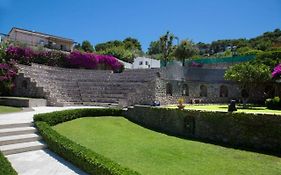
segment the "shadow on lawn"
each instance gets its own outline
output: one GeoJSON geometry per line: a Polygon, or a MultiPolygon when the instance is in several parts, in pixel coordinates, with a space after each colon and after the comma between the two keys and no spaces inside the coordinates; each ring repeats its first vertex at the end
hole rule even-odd
{"type": "Polygon", "coordinates": [[[281,150],[278,152],[268,150],[258,149],[254,149],[256,148],[240,145],[234,145],[226,143],[215,141],[208,139],[202,139],[198,138],[190,137],[174,134],[166,133],[160,130],[161,129],[157,129],[150,127],[149,127],[144,124],[139,123],[132,120],[128,118],[126,118],[130,121],[136,124],[153,131],[160,133],[165,134],[169,136],[176,137],[182,139],[191,141],[200,142],[208,144],[211,144],[224,147],[226,148],[230,148],[240,150],[246,151],[263,154],[268,155],[276,156],[281,158],[281,150]]]}

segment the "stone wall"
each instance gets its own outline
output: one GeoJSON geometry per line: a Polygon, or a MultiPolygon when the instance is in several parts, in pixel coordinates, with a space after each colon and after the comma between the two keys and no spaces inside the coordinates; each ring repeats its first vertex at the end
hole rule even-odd
{"type": "Polygon", "coordinates": [[[45,96],[45,94],[43,90],[43,87],[37,87],[35,82],[32,82],[30,78],[24,77],[25,76],[21,73],[17,75],[14,82],[15,83],[15,87],[13,93],[14,96],[28,97],[37,98],[44,98],[45,96]]]}
{"type": "Polygon", "coordinates": [[[44,97],[48,100],[48,104],[56,106],[75,105],[86,105],[113,104],[123,106],[138,104],[151,104],[155,99],[155,85],[156,74],[159,70],[158,69],[138,70],[126,70],[121,73],[114,73],[108,70],[96,70],[74,69],[69,69],[45,66],[43,65],[33,64],[32,66],[18,65],[19,74],[16,79],[16,83],[14,95],[18,96],[33,97],[44,97]]]}
{"type": "Polygon", "coordinates": [[[186,110],[182,111],[177,109],[153,108],[145,106],[135,106],[134,108],[130,108],[125,112],[125,116],[130,120],[136,123],[144,126],[167,134],[199,139],[199,140],[208,141],[234,146],[243,147],[281,153],[281,117],[276,115],[235,113],[219,112],[214,112],[192,111],[186,110]]]}
{"type": "Polygon", "coordinates": [[[240,97],[240,90],[238,85],[233,83],[221,83],[199,82],[195,82],[168,80],[158,79],[157,81],[156,92],[156,100],[161,102],[159,103],[164,104],[176,104],[178,99],[180,98],[184,98],[185,99],[185,103],[190,103],[192,100],[197,99],[201,101],[200,103],[227,103],[232,99],[236,99],[240,97]],[[206,97],[202,96],[200,96],[200,91],[201,93],[200,86],[204,85],[207,89],[207,95],[206,97]],[[227,95],[221,95],[221,89],[220,91],[221,86],[225,86],[226,87],[228,92],[227,95]],[[168,82],[172,87],[172,95],[168,94],[166,94],[167,86],[168,82]],[[185,86],[189,88],[187,90],[186,88],[185,96],[183,91],[185,86]]]}

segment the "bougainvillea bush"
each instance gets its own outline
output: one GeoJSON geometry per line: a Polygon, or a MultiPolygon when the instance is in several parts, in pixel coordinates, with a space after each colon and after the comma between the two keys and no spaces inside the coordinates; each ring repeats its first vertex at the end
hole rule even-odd
{"type": "Polygon", "coordinates": [[[6,63],[0,63],[0,95],[11,95],[14,85],[13,81],[17,73],[17,71],[15,67],[14,66],[14,62],[10,61],[12,62],[6,63]]]}
{"type": "Polygon", "coordinates": [[[29,65],[32,63],[44,64],[44,65],[61,67],[70,68],[75,68],[98,69],[110,69],[116,72],[121,72],[124,68],[123,64],[118,61],[115,57],[107,55],[100,55],[92,53],[85,53],[77,51],[71,52],[70,54],[66,54],[61,52],[55,51],[34,51],[29,48],[24,48],[11,46],[6,49],[6,60],[15,60],[17,63],[29,65]]]}
{"type": "Polygon", "coordinates": [[[281,64],[278,64],[274,69],[272,73],[272,77],[276,79],[281,78],[281,64]]]}

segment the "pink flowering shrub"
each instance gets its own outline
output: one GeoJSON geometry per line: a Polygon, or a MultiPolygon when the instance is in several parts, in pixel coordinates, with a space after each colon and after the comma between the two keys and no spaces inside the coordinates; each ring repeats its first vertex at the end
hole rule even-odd
{"type": "Polygon", "coordinates": [[[6,60],[15,60],[17,63],[29,65],[32,63],[44,64],[44,65],[70,68],[74,68],[97,69],[110,69],[116,72],[120,72],[124,69],[124,65],[118,61],[115,57],[107,55],[100,55],[92,53],[85,53],[77,51],[72,52],[68,55],[64,53],[56,51],[34,51],[29,48],[23,48],[11,46],[6,49],[6,60]]]}
{"type": "Polygon", "coordinates": [[[281,78],[281,64],[278,64],[274,69],[272,73],[272,77],[275,78],[281,78]]]}
{"type": "Polygon", "coordinates": [[[69,56],[66,59],[69,64],[73,67],[79,68],[94,69],[110,69],[117,72],[122,71],[123,67],[123,64],[118,61],[115,57],[107,55],[100,55],[92,53],[84,53],[77,51],[73,51],[75,52],[71,52],[69,56]]]}
{"type": "Polygon", "coordinates": [[[13,81],[17,73],[17,69],[13,66],[15,64],[12,62],[8,62],[10,63],[0,63],[0,95],[10,95],[12,91],[14,86],[13,81]]]}

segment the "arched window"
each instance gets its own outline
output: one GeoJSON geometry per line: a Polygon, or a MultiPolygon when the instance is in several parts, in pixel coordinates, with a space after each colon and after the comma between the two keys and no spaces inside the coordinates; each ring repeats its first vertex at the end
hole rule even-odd
{"type": "Polygon", "coordinates": [[[228,97],[228,90],[227,86],[223,85],[221,85],[220,88],[220,97],[228,97]]]}
{"type": "Polygon", "coordinates": [[[200,88],[200,97],[207,97],[207,87],[205,85],[201,85],[200,88]]]}
{"type": "Polygon", "coordinates": [[[267,85],[264,90],[265,99],[266,98],[273,98],[274,96],[274,87],[271,85],[267,85]]]}
{"type": "Polygon", "coordinates": [[[172,84],[168,83],[166,85],[166,95],[171,95],[172,97],[172,84]]]}
{"type": "Polygon", "coordinates": [[[189,88],[187,84],[183,84],[182,89],[182,96],[189,96],[189,88]]]}

